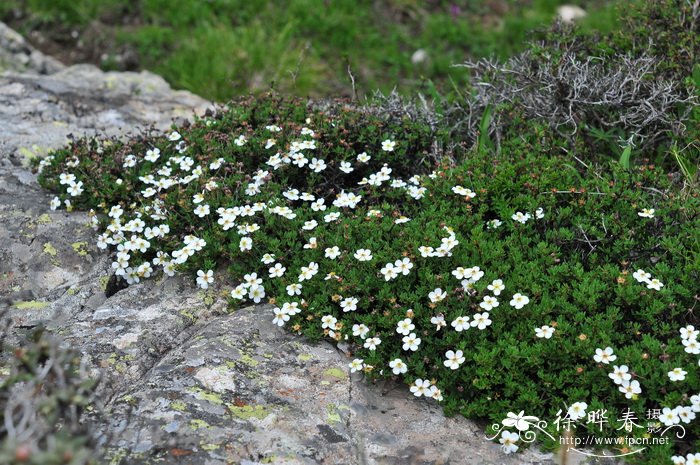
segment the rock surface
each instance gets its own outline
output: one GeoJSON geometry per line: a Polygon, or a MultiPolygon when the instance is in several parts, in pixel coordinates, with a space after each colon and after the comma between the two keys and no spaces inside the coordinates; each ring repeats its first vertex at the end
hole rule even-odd
{"type": "MultiPolygon", "coordinates": [[[[91,66],[47,67],[48,75],[11,72],[0,76],[0,221],[0,305],[9,306],[16,333],[43,322],[69,344],[83,352],[111,383],[112,394],[105,400],[109,421],[96,428],[110,451],[112,463],[250,464],[261,463],[290,464],[554,464],[553,456],[530,449],[521,454],[504,456],[498,445],[485,440],[484,428],[460,417],[445,418],[436,403],[412,397],[405,386],[366,384],[359,375],[349,376],[347,357],[329,344],[311,344],[273,325],[270,307],[258,306],[227,314],[224,290],[197,291],[189,280],[178,278],[152,279],[105,297],[105,287],[110,273],[109,258],[94,246],[95,234],[87,225],[86,214],[49,211],[50,194],[41,190],[23,162],[28,155],[40,155],[63,144],[68,134],[123,134],[151,124],[164,130],[172,118],[203,110],[208,103],[190,93],[172,90],[162,79],[149,73],[104,73],[91,66]]],[[[25,48],[19,47],[20,62],[37,52],[25,48]]]]}

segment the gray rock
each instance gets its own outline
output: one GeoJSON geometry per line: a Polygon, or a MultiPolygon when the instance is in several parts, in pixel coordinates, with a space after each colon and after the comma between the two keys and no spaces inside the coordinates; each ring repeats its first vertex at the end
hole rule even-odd
{"type": "Polygon", "coordinates": [[[271,308],[262,305],[228,313],[224,289],[196,290],[188,278],[154,278],[106,297],[104,291],[110,272],[108,253],[99,252],[85,214],[49,211],[50,194],[41,190],[21,161],[29,154],[40,155],[64,143],[67,134],[123,134],[148,124],[165,129],[173,117],[187,116],[192,110],[201,111],[208,103],[190,93],[171,90],[164,80],[149,73],[105,73],[91,66],[72,66],[47,75],[8,73],[0,78],[0,222],[0,297],[10,308],[14,331],[43,322],[69,345],[85,354],[105,379],[110,391],[103,407],[107,415],[94,427],[116,463],[170,463],[225,464],[229,463],[324,464],[553,464],[552,456],[532,448],[521,454],[505,456],[496,444],[485,440],[483,427],[461,417],[445,418],[436,402],[413,398],[405,386],[366,383],[359,375],[349,376],[347,356],[327,343],[316,344],[294,336],[272,324],[271,308]]]}

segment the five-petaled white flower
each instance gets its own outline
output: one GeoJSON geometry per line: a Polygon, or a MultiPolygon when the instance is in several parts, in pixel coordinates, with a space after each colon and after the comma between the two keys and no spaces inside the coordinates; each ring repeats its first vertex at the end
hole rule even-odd
{"type": "Polygon", "coordinates": [[[632,399],[636,395],[641,393],[641,388],[639,383],[636,379],[631,381],[623,381],[618,387],[620,391],[624,394],[627,399],[632,399]]]}
{"type": "Polygon", "coordinates": [[[395,375],[403,374],[407,372],[407,366],[401,359],[397,358],[389,362],[389,365],[395,375]]]}
{"type": "Polygon", "coordinates": [[[280,263],[276,263],[273,267],[269,268],[269,277],[271,278],[275,278],[283,276],[286,270],[286,267],[282,266],[280,263]]]}
{"type": "Polygon", "coordinates": [[[429,293],[429,298],[432,303],[436,303],[441,301],[445,299],[447,295],[441,288],[437,288],[435,289],[429,293]]]}
{"type": "Polygon", "coordinates": [[[608,375],[616,384],[622,384],[623,381],[627,381],[631,380],[631,375],[632,374],[628,373],[629,369],[625,364],[621,366],[613,366],[613,372],[608,375]]]}
{"type": "Polygon", "coordinates": [[[382,150],[385,151],[390,152],[394,151],[395,145],[396,147],[396,142],[389,139],[387,139],[382,142],[382,150]]]}
{"type": "Polygon", "coordinates": [[[503,450],[506,454],[510,454],[516,452],[519,447],[515,444],[520,438],[518,433],[511,432],[507,431],[502,431],[499,441],[502,445],[503,450]]]}
{"type": "Polygon", "coordinates": [[[493,281],[492,282],[492,283],[487,286],[487,289],[493,292],[494,295],[497,296],[504,290],[505,290],[505,285],[504,285],[502,280],[501,279],[497,279],[493,281]]]}
{"type": "Polygon", "coordinates": [[[681,381],[685,380],[685,377],[687,373],[687,371],[686,371],[679,367],[680,368],[675,368],[667,373],[670,380],[675,382],[676,381],[681,381]]]}
{"type": "Polygon", "coordinates": [[[608,364],[611,362],[616,360],[617,356],[613,354],[613,350],[611,347],[607,347],[604,349],[597,348],[596,353],[593,357],[595,362],[600,363],[608,364]]]}
{"type": "Polygon", "coordinates": [[[372,258],[372,254],[370,250],[368,249],[359,249],[354,253],[354,257],[359,261],[370,261],[372,258]]]}
{"type": "Polygon", "coordinates": [[[529,298],[526,296],[516,292],[509,304],[517,309],[522,309],[525,305],[529,303],[529,298]]]}
{"type": "Polygon", "coordinates": [[[470,327],[469,318],[468,316],[458,316],[456,319],[451,322],[451,324],[457,332],[460,332],[469,328],[470,327]]]}
{"type": "Polygon", "coordinates": [[[421,342],[421,338],[418,338],[415,333],[411,333],[407,336],[404,336],[402,339],[403,344],[402,348],[406,351],[411,350],[409,351],[414,351],[418,350],[418,348],[421,342]]]}
{"type": "Polygon", "coordinates": [[[416,379],[414,383],[410,388],[410,390],[415,396],[419,397],[423,395],[428,395],[430,391],[431,384],[429,380],[416,379]]]}
{"type": "Polygon", "coordinates": [[[488,311],[493,309],[494,308],[499,306],[499,302],[498,301],[495,297],[489,296],[485,296],[482,301],[479,305],[481,308],[488,311]]]}
{"type": "Polygon", "coordinates": [[[651,208],[643,208],[639,213],[638,211],[638,216],[645,218],[654,218],[655,209],[651,208]]]}
{"type": "Polygon", "coordinates": [[[202,270],[197,270],[197,277],[196,281],[198,286],[203,289],[206,289],[214,282],[213,271],[209,269],[206,273],[202,270]]]}
{"type": "Polygon", "coordinates": [[[480,330],[483,330],[493,322],[489,318],[489,312],[484,312],[482,313],[477,313],[474,315],[470,324],[472,327],[476,327],[480,330]]]}
{"type": "Polygon", "coordinates": [[[412,330],[415,329],[415,326],[410,318],[405,318],[405,319],[398,322],[396,331],[400,334],[405,335],[409,335],[412,330]]]}
{"type": "Polygon", "coordinates": [[[555,331],[555,328],[552,327],[548,325],[544,325],[538,328],[535,328],[536,337],[550,339],[555,331]]]}
{"type": "Polygon", "coordinates": [[[567,412],[570,419],[575,421],[577,419],[585,417],[586,414],[586,410],[588,407],[587,403],[583,402],[576,402],[569,407],[567,412]]]}
{"type": "Polygon", "coordinates": [[[454,370],[458,369],[461,364],[464,363],[465,359],[461,350],[454,351],[448,350],[445,354],[446,360],[443,362],[444,366],[454,370]]]}
{"type": "Polygon", "coordinates": [[[354,359],[353,361],[349,363],[349,365],[351,373],[354,373],[363,369],[364,365],[364,360],[362,359],[354,359]]]}

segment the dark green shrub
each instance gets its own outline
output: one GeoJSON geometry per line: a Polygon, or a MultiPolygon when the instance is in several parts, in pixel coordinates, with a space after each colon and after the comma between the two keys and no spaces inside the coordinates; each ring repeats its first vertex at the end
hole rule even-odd
{"type": "MultiPolygon", "coordinates": [[[[199,287],[224,287],[235,309],[241,300],[272,303],[271,320],[311,339],[329,338],[346,343],[355,358],[350,367],[370,378],[397,378],[442,402],[447,413],[501,421],[508,412],[524,412],[549,420],[575,402],[587,402],[589,410],[606,408],[612,421],[628,407],[638,412],[698,404],[700,388],[697,357],[684,351],[678,329],[691,325],[700,328],[696,313],[700,276],[700,202],[696,191],[684,190],[672,175],[642,159],[629,170],[614,162],[583,166],[559,148],[566,141],[537,120],[516,120],[501,141],[501,156],[495,158],[486,146],[458,155],[458,165],[432,157],[441,137],[427,122],[414,118],[387,117],[347,106],[326,113],[296,102],[270,98],[237,102],[165,137],[148,135],[125,142],[81,140],[43,160],[40,183],[59,192],[53,206],[66,204],[96,210],[95,223],[107,228],[97,243],[102,247],[119,247],[114,268],[132,284],[164,270],[196,274],[199,287]],[[613,347],[619,365],[627,365],[642,394],[626,397],[608,376],[612,369],[593,360],[596,350],[613,347]],[[462,350],[464,359],[454,371],[445,364],[448,351],[462,350]],[[687,371],[684,381],[671,382],[667,373],[677,367],[687,371]],[[456,331],[459,316],[484,323],[456,331]],[[313,158],[324,160],[325,170],[310,170],[313,158]],[[73,197],[66,189],[82,181],[82,192],[73,197]],[[301,153],[308,159],[301,167],[291,163],[301,153]],[[527,305],[518,305],[516,293],[529,297],[527,305]],[[500,294],[493,290],[499,278],[506,287],[500,294]],[[491,311],[487,296],[501,301],[491,311]],[[408,318],[405,336],[396,327],[408,318]],[[397,368],[396,358],[408,367],[406,374],[397,368]]],[[[696,450],[699,429],[691,422],[684,440],[650,449],[638,463],[660,463],[672,455],[696,450]]]]}

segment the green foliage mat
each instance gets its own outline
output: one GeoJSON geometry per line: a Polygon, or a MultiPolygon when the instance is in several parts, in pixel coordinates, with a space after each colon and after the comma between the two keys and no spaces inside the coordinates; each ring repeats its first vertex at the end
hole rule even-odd
{"type": "MultiPolygon", "coordinates": [[[[645,437],[649,421],[663,429],[675,422],[686,428],[686,437],[629,456],[640,463],[670,463],[670,456],[695,452],[699,428],[691,418],[700,410],[697,331],[700,267],[700,207],[697,193],[680,188],[675,177],[640,159],[628,170],[616,163],[583,166],[559,148],[564,142],[537,122],[515,118],[498,158],[487,150],[445,152],[437,159],[435,148],[442,136],[423,121],[337,105],[331,113],[315,110],[299,102],[269,98],[242,100],[165,136],[149,134],[125,142],[79,139],[41,162],[40,184],[58,193],[52,207],[93,209],[93,224],[102,231],[97,244],[114,252],[114,272],[133,283],[161,273],[186,273],[202,288],[216,288],[230,296],[231,310],[251,302],[270,303],[270,320],[302,336],[343,342],[353,354],[350,369],[371,378],[396,378],[410,386],[413,393],[441,403],[447,413],[500,422],[512,411],[548,420],[545,431],[558,437],[556,415],[578,421],[577,436],[600,433],[589,413],[605,411],[607,436],[620,436],[619,422],[628,408],[640,419],[628,436],[645,437]],[[646,418],[657,409],[662,415],[658,421],[646,418]]],[[[493,430],[509,453],[524,444],[513,426],[506,433],[493,430]]],[[[608,449],[620,455],[640,447],[616,446],[608,449]]],[[[539,433],[544,447],[556,447],[557,442],[539,433]]]]}

